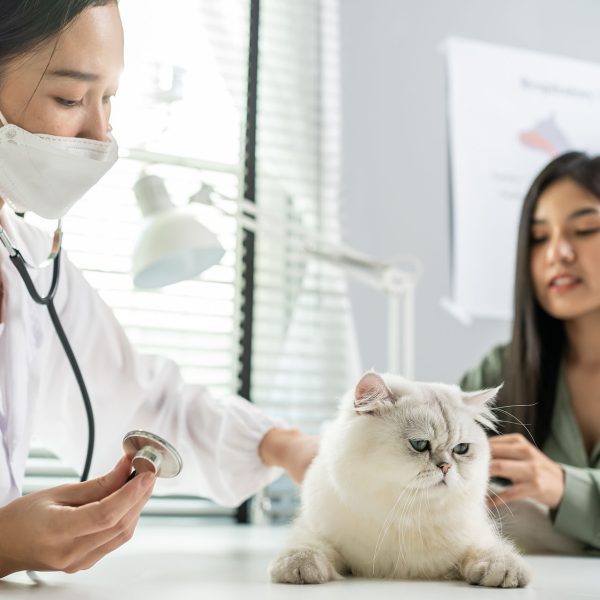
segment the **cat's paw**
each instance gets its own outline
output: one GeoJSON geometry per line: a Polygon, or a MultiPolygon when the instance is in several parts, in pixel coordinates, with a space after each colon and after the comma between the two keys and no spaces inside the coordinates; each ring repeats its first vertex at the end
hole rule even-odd
{"type": "Polygon", "coordinates": [[[485,553],[467,560],[463,570],[466,581],[471,584],[489,587],[514,588],[526,586],[530,580],[530,574],[524,560],[515,552],[500,551],[493,553],[485,553]]]}
{"type": "Polygon", "coordinates": [[[274,560],[269,568],[269,574],[272,582],[277,583],[302,584],[318,584],[333,580],[341,579],[341,576],[337,573],[325,554],[311,549],[296,549],[286,551],[274,560]]]}

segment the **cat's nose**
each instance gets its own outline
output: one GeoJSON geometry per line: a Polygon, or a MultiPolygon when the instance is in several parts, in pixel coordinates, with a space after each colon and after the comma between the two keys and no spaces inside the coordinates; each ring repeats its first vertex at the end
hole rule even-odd
{"type": "Polygon", "coordinates": [[[451,466],[450,464],[446,462],[442,462],[437,465],[442,471],[443,474],[446,475],[451,466]]]}

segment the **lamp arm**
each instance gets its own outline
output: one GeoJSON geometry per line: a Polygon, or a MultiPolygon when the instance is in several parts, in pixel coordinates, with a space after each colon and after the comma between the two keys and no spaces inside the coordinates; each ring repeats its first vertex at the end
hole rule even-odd
{"type": "Polygon", "coordinates": [[[190,198],[190,202],[197,202],[210,205],[237,220],[241,227],[253,232],[265,230],[270,237],[277,236],[283,238],[288,249],[293,249],[343,268],[350,275],[369,287],[385,292],[388,297],[388,368],[390,372],[401,373],[410,378],[414,377],[414,322],[415,310],[414,301],[416,285],[422,273],[421,261],[411,256],[414,270],[403,270],[396,264],[375,259],[346,244],[328,241],[322,234],[312,233],[300,224],[287,221],[258,207],[255,203],[245,199],[229,198],[204,183],[199,192],[190,198]],[[234,203],[236,207],[235,211],[230,211],[224,207],[222,200],[234,203]],[[404,359],[404,366],[401,365],[401,354],[404,359]],[[402,320],[405,324],[402,332],[402,320]]]}
{"type": "Polygon", "coordinates": [[[346,244],[328,240],[321,234],[310,232],[301,224],[288,221],[261,208],[255,203],[243,198],[230,198],[204,183],[201,190],[189,199],[193,202],[211,205],[218,210],[238,220],[242,227],[254,232],[267,228],[270,236],[277,235],[285,239],[288,245],[297,246],[308,254],[338,265],[369,272],[384,281],[383,285],[374,285],[379,289],[402,292],[407,285],[414,285],[421,275],[422,269],[420,262],[414,257],[410,257],[414,266],[414,271],[401,270],[396,264],[375,259],[346,244]],[[216,201],[215,197],[237,205],[235,213],[224,207],[223,203],[216,201]],[[297,234],[297,239],[288,234],[297,234]]]}

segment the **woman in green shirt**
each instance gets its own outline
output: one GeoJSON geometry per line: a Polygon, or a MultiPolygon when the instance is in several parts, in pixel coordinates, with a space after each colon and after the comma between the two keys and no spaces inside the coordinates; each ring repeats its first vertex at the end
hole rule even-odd
{"type": "Polygon", "coordinates": [[[600,157],[591,158],[582,153],[570,152],[555,159],[536,177],[524,201],[518,235],[513,329],[510,344],[494,349],[479,366],[464,376],[460,385],[467,390],[494,386],[506,381],[498,399],[498,417],[506,419],[501,434],[490,439],[492,452],[491,475],[509,479],[513,484],[498,494],[493,503],[497,505],[528,499],[548,507],[553,530],[581,543],[589,548],[600,548],[600,157]]]}

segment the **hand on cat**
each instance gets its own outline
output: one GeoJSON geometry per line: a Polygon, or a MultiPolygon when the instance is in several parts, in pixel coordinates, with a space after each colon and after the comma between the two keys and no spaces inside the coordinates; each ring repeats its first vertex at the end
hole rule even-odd
{"type": "Polygon", "coordinates": [[[550,459],[521,434],[509,434],[491,437],[489,441],[492,455],[490,467],[490,475],[510,479],[514,484],[496,495],[490,496],[489,501],[490,505],[508,503],[525,498],[532,498],[553,509],[558,508],[564,493],[564,473],[560,465],[550,459]]]}
{"type": "Polygon", "coordinates": [[[142,474],[127,482],[131,469],[131,461],[124,456],[112,471],[103,477],[82,483],[64,485],[28,495],[17,499],[0,509],[0,577],[22,570],[63,571],[70,573],[89,568],[104,556],[120,546],[131,538],[142,509],[151,495],[155,478],[152,474],[142,474]]]}
{"type": "Polygon", "coordinates": [[[301,483],[304,478],[307,469],[318,452],[320,437],[306,434],[297,429],[275,428],[267,432],[259,446],[259,453],[262,460],[266,465],[279,466],[285,468],[292,479],[297,483],[301,483]]]}

